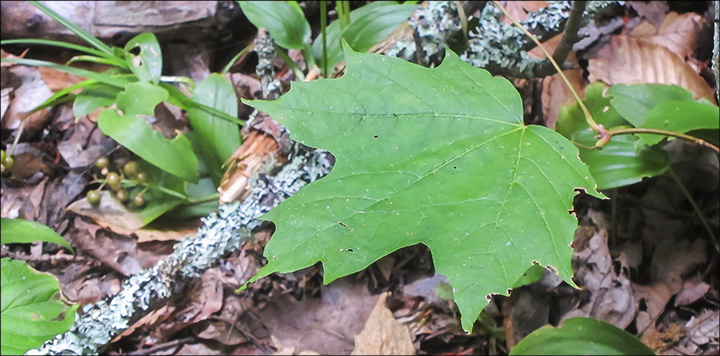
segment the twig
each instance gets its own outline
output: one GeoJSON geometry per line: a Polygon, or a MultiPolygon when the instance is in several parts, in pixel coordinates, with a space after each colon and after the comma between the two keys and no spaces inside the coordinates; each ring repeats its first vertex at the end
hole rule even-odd
{"type": "Polygon", "coordinates": [[[202,220],[203,226],[199,229],[195,238],[183,240],[176,245],[174,252],[151,268],[142,271],[124,281],[120,292],[109,299],[83,307],[83,315],[78,315],[71,330],[48,341],[40,349],[31,350],[26,354],[41,355],[78,354],[95,354],[136,320],[145,315],[156,305],[181,289],[187,282],[199,277],[205,270],[214,266],[225,254],[238,248],[242,242],[251,239],[250,231],[262,223],[257,218],[297,192],[302,187],[328,173],[332,165],[327,152],[317,150],[312,152],[300,151],[275,177],[257,177],[253,182],[251,195],[241,203],[221,205],[218,213],[213,213],[202,220]]]}
{"type": "MultiPolygon", "coordinates": [[[[583,23],[583,16],[586,6],[587,1],[573,1],[572,8],[564,29],[561,40],[553,54],[552,58],[559,64],[562,64],[566,60],[572,49],[574,44],[582,38],[578,32],[583,23]]],[[[554,74],[555,70],[550,60],[547,59],[537,65],[533,70],[534,75],[537,77],[543,77],[554,74]]]]}
{"type": "MultiPolygon", "coordinates": [[[[523,78],[534,78],[554,74],[546,60],[540,60],[529,57],[526,52],[536,45],[520,29],[500,21],[500,12],[497,6],[485,6],[479,19],[479,24],[475,30],[471,32],[467,50],[460,56],[463,60],[476,67],[486,69],[495,75],[509,76],[523,78]]],[[[557,1],[535,12],[528,12],[528,18],[524,21],[520,22],[522,29],[533,34],[541,42],[561,33],[567,27],[571,27],[565,31],[578,36],[578,32],[575,28],[579,28],[593,19],[597,14],[621,3],[616,1],[596,1],[587,3],[584,10],[576,12],[578,24],[566,25],[575,6],[571,6],[569,2],[557,1]]],[[[578,40],[571,37],[567,39],[569,46],[578,40]]],[[[558,57],[563,53],[559,52],[558,57]]]]}

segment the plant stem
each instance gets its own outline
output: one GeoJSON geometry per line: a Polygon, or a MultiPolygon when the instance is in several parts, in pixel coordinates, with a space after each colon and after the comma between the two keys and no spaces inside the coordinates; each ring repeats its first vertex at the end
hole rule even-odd
{"type": "Polygon", "coordinates": [[[304,81],[305,77],[304,73],[300,69],[297,65],[288,55],[283,49],[278,46],[275,46],[275,51],[280,58],[284,61],[293,72],[299,81],[304,81]]]}
{"type": "Polygon", "coordinates": [[[597,133],[601,136],[600,139],[602,141],[607,137],[607,130],[601,125],[597,124],[580,98],[566,77],[557,63],[536,37],[524,28],[517,20],[512,17],[498,1],[492,1],[510,21],[516,26],[536,44],[550,61],[574,97],[584,114],[587,122],[593,131],[597,133]]]}
{"type": "Polygon", "coordinates": [[[250,50],[254,47],[254,43],[251,43],[247,46],[232,58],[223,69],[220,74],[226,74],[240,57],[250,50]]]}
{"type": "Polygon", "coordinates": [[[321,0],[320,3],[321,30],[322,42],[323,63],[322,64],[322,73],[323,77],[327,78],[328,74],[327,73],[327,58],[326,35],[326,31],[327,21],[326,14],[327,16],[326,0],[321,0]]]}
{"type": "Polygon", "coordinates": [[[627,134],[651,134],[675,137],[687,140],[699,145],[707,147],[713,150],[717,153],[720,153],[720,148],[706,141],[696,137],[680,133],[669,131],[656,129],[640,128],[630,128],[628,129],[622,129],[608,130],[606,133],[607,137],[611,137],[616,135],[627,134]]]}
{"type": "Polygon", "coordinates": [[[343,17],[343,13],[344,7],[343,9],[342,1],[338,0],[335,3],[335,8],[338,15],[338,17],[337,21],[339,22],[341,30],[342,29],[344,29],[345,25],[343,21],[342,22],[343,17]]]}
{"type": "Polygon", "coordinates": [[[683,194],[688,200],[692,206],[695,212],[717,248],[718,246],[718,241],[717,237],[710,226],[704,214],[691,195],[672,168],[671,166],[668,170],[669,175],[671,176],[676,183],[683,194]]]}

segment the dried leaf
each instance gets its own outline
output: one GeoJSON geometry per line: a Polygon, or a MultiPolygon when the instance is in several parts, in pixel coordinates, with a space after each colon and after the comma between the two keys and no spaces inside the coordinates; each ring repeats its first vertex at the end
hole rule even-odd
{"type": "Polygon", "coordinates": [[[415,349],[411,336],[406,326],[395,320],[392,313],[386,305],[386,299],[389,293],[384,293],[378,300],[373,310],[367,320],[364,328],[362,332],[355,336],[355,347],[351,354],[354,355],[415,355],[415,349]]]}
{"type": "Polygon", "coordinates": [[[692,92],[696,98],[704,98],[715,104],[714,92],[705,80],[701,77],[680,57],[664,46],[622,35],[612,37],[611,42],[599,50],[596,58],[590,59],[588,67],[590,82],[602,81],[609,85],[620,84],[647,83],[676,84],[692,92]]]}
{"type": "Polygon", "coordinates": [[[665,18],[659,30],[647,20],[636,27],[630,32],[630,36],[635,38],[666,47],[683,58],[692,54],[699,45],[698,40],[698,33],[701,29],[703,18],[699,14],[693,13],[686,13],[681,15],[675,12],[669,12],[665,18]]]}

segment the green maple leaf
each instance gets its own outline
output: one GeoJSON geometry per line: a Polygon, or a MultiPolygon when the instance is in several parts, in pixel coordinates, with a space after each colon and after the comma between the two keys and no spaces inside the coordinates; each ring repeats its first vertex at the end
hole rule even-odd
{"type": "Polygon", "coordinates": [[[379,55],[357,53],[346,47],[347,73],[339,79],[327,79],[306,83],[293,83],[289,93],[274,101],[254,101],[249,104],[269,114],[289,129],[293,138],[307,145],[328,150],[336,157],[336,164],[327,176],[307,186],[262,218],[275,222],[277,230],[263,252],[268,262],[251,281],[274,272],[288,273],[322,261],[325,283],[361,270],[395,250],[420,243],[430,248],[436,270],[449,278],[465,329],[469,331],[492,293],[506,293],[535,261],[555,268],[563,279],[572,284],[571,243],[578,221],[569,213],[576,188],[582,188],[594,195],[602,197],[574,145],[562,136],[545,127],[524,125],[521,97],[509,81],[468,65],[450,51],[440,67],[429,69],[397,59],[379,55]]]}

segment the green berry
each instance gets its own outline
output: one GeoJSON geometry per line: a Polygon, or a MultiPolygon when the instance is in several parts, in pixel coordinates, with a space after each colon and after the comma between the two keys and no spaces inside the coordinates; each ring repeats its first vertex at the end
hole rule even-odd
{"type": "Polygon", "coordinates": [[[115,193],[115,197],[121,202],[124,202],[128,200],[129,196],[128,192],[124,189],[120,189],[115,193]]]}
{"type": "Polygon", "coordinates": [[[0,150],[0,162],[3,162],[4,161],[6,157],[6,153],[5,150],[0,150]]]}
{"type": "Polygon", "coordinates": [[[112,191],[116,192],[120,190],[122,188],[121,179],[118,173],[114,172],[111,172],[107,174],[106,179],[107,184],[110,188],[112,191]]]}
{"type": "Polygon", "coordinates": [[[141,171],[136,173],[135,180],[136,180],[138,184],[146,184],[148,180],[147,174],[144,172],[141,171]]]}
{"type": "Polygon", "coordinates": [[[87,192],[86,197],[89,203],[93,205],[97,205],[99,202],[101,197],[98,191],[96,190],[92,190],[87,192]]]}
{"type": "Polygon", "coordinates": [[[106,179],[108,185],[110,185],[117,184],[121,182],[121,179],[118,173],[114,172],[111,172],[107,174],[106,179]]]}
{"type": "Polygon", "coordinates": [[[139,194],[137,194],[133,199],[133,204],[138,207],[143,207],[141,206],[145,205],[145,199],[143,194],[141,193],[139,194]]]}
{"type": "Polygon", "coordinates": [[[109,163],[109,161],[107,157],[102,157],[98,159],[97,160],[95,163],[96,167],[102,170],[103,169],[108,167],[109,163]]]}
{"type": "Polygon", "coordinates": [[[137,173],[138,165],[136,161],[130,161],[126,163],[125,163],[122,168],[125,175],[130,176],[135,176],[137,173]]]}
{"type": "Polygon", "coordinates": [[[14,159],[10,156],[6,156],[2,161],[2,165],[7,169],[11,169],[13,167],[14,163],[14,159]]]}

